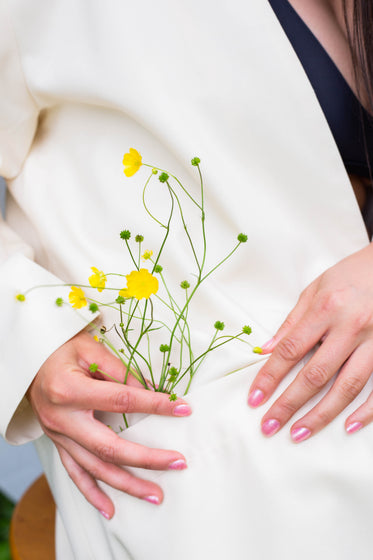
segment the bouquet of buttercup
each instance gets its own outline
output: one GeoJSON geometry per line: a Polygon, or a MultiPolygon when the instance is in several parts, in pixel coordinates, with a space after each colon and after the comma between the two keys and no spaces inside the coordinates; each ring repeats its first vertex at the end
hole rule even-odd
{"type": "MultiPolygon", "coordinates": [[[[58,297],[55,303],[59,306],[67,304],[78,310],[87,306],[94,315],[103,308],[114,309],[118,319],[112,326],[100,327],[93,321],[91,325],[96,330],[95,339],[109,348],[126,367],[125,384],[129,375],[133,376],[147,389],[168,393],[170,400],[175,400],[179,383],[184,380],[184,395],[188,392],[192,381],[208,354],[234,340],[238,340],[248,344],[254,352],[260,353],[262,349],[253,347],[247,339],[251,332],[250,326],[244,325],[239,333],[224,335],[225,323],[218,319],[211,326],[211,336],[206,347],[196,353],[193,344],[193,333],[189,323],[189,312],[195,295],[201,285],[236,252],[241,244],[247,242],[247,235],[239,233],[230,251],[206,271],[207,240],[206,231],[206,214],[204,198],[204,187],[199,158],[195,157],[190,161],[198,174],[200,189],[198,200],[188,191],[177,177],[162,169],[145,163],[137,150],[131,148],[123,157],[124,175],[131,177],[143,166],[149,168],[149,174],[142,191],[142,200],[145,211],[156,227],[163,231],[158,249],[148,245],[143,235],[124,229],[120,234],[133,266],[131,271],[107,272],[93,266],[87,284],[70,284],[69,303],[58,297]],[[173,224],[178,219],[195,265],[195,272],[187,271],[194,277],[192,282],[181,278],[177,285],[170,285],[166,269],[162,268],[162,257],[173,232],[173,224]],[[164,220],[154,215],[147,202],[147,192],[155,179],[163,185],[169,199],[168,217],[164,220]],[[182,197],[186,197],[199,214],[200,224],[200,237],[197,244],[190,232],[182,197]],[[161,372],[158,365],[156,375],[153,366],[155,352],[162,354],[161,372]],[[156,310],[160,305],[167,310],[167,320],[156,315],[156,310]],[[85,291],[86,287],[97,289],[98,298],[89,297],[85,291]],[[155,333],[161,332],[164,342],[155,346],[153,342],[155,333]],[[107,302],[99,298],[103,291],[110,296],[107,302]],[[117,344],[108,335],[109,330],[114,331],[117,344]]],[[[90,372],[98,372],[116,382],[109,372],[102,371],[96,363],[90,363],[90,372]]],[[[15,298],[23,302],[29,292],[38,287],[34,287],[15,298]]]]}

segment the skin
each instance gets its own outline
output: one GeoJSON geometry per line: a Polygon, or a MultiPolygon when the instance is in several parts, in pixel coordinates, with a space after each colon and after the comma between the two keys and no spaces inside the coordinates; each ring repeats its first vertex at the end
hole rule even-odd
{"type": "MultiPolygon", "coordinates": [[[[271,355],[254,380],[249,393],[249,404],[254,407],[264,404],[273,393],[280,382],[289,372],[317,343],[321,342],[313,357],[298,374],[292,383],[278,398],[262,418],[262,430],[265,435],[271,436],[278,432],[309,399],[320,392],[334,375],[338,373],[332,386],[325,396],[308,412],[290,427],[291,436],[295,442],[303,441],[320,431],[347,407],[357,396],[370,378],[373,367],[373,244],[340,261],[316,279],[302,292],[297,303],[271,341],[264,345],[264,352],[271,355]]],[[[348,46],[341,2],[316,0],[289,0],[292,5],[314,33],[357,94],[348,46]]],[[[371,422],[373,418],[373,394],[366,402],[345,420],[345,427],[350,434],[371,422]]],[[[366,180],[352,175],[350,179],[360,206],[364,204],[366,180]]]]}
{"type": "Polygon", "coordinates": [[[110,429],[94,418],[93,410],[123,413],[138,412],[171,416],[188,416],[192,411],[182,398],[170,403],[168,395],[146,390],[133,378],[129,378],[127,385],[108,381],[97,373],[89,373],[89,363],[97,363],[101,369],[123,383],[125,375],[125,369],[119,360],[89,334],[82,332],[63,345],[48,358],[39,371],[28,391],[28,398],[45,433],[54,442],[63,464],[72,480],[90,503],[109,519],[114,515],[114,504],[96,483],[100,480],[121,491],[156,504],[162,502],[163,493],[158,485],[136,477],[125,470],[122,466],[132,466],[158,470],[186,468],[185,457],[177,451],[153,449],[123,440],[110,429]]]}
{"type": "MultiPolygon", "coordinates": [[[[88,370],[88,364],[93,362],[119,380],[123,380],[125,372],[120,362],[86,333],[80,333],[52,354],[38,372],[28,392],[28,397],[44,431],[54,443],[69,475],[88,501],[107,518],[114,516],[114,505],[96,482],[101,480],[113,487],[137,497],[161,503],[163,495],[159,486],[131,475],[122,466],[133,466],[165,470],[176,460],[178,467],[185,465],[185,457],[176,451],[153,449],[127,442],[94,418],[93,411],[138,412],[175,416],[176,407],[185,402],[180,399],[172,404],[166,395],[144,390],[132,379],[128,387],[102,379],[88,370]]],[[[333,387],[318,405],[293,425],[292,429],[305,427],[313,434],[322,429],[352,401],[367,381],[373,368],[373,245],[369,246],[342,261],[317,278],[301,295],[297,304],[265,350],[273,353],[252,384],[251,391],[261,391],[263,405],[293,366],[319,341],[324,340],[312,359],[289,387],[266,413],[263,420],[276,419],[280,429],[304,403],[320,390],[331,377],[342,367],[333,387]]],[[[291,3],[322,43],[356,92],[340,1],[291,0],[291,3]]],[[[346,420],[346,424],[357,421],[365,425],[373,418],[373,396],[346,420]]],[[[360,205],[364,202],[364,182],[356,177],[351,179],[360,205]]],[[[191,414],[191,410],[186,408],[183,415],[191,414]]]]}

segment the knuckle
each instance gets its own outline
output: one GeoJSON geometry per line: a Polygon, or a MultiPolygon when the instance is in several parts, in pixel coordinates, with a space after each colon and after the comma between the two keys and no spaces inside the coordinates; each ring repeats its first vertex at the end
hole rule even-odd
{"type": "Polygon", "coordinates": [[[330,423],[333,419],[335,415],[334,415],[329,411],[325,409],[318,409],[320,410],[315,410],[315,416],[316,422],[318,426],[324,426],[330,423]]]}
{"type": "Polygon", "coordinates": [[[114,397],[114,405],[117,410],[127,412],[131,410],[134,410],[134,398],[132,394],[128,389],[129,388],[124,388],[123,390],[119,391],[118,392],[114,397]]]}
{"type": "Polygon", "coordinates": [[[143,468],[148,469],[154,469],[155,465],[156,467],[153,455],[151,451],[152,450],[147,450],[144,454],[142,462],[143,466],[143,468]]]}
{"type": "Polygon", "coordinates": [[[361,331],[372,326],[372,311],[369,309],[365,309],[367,310],[360,311],[354,316],[350,319],[350,323],[353,333],[357,334],[361,331]]]}
{"type": "Polygon", "coordinates": [[[319,295],[319,299],[318,303],[320,312],[328,314],[331,312],[335,312],[344,309],[348,300],[350,300],[352,295],[350,287],[343,287],[345,288],[336,289],[332,292],[328,291],[321,291],[319,295]]]}
{"type": "MultiPolygon", "coordinates": [[[[152,413],[156,414],[160,414],[163,412],[164,408],[164,399],[162,398],[155,398],[159,396],[155,394],[154,393],[154,398],[153,398],[151,407],[152,413]]],[[[168,400],[168,404],[171,408],[172,404],[171,401],[168,400]]]]}
{"type": "Polygon", "coordinates": [[[285,395],[281,396],[281,401],[279,401],[278,405],[281,411],[288,417],[292,416],[298,409],[298,407],[295,402],[285,395]]]}
{"type": "Polygon", "coordinates": [[[340,394],[345,398],[349,400],[354,400],[360,392],[362,388],[363,384],[360,378],[356,376],[351,377],[347,378],[340,382],[338,388],[340,394]]]}
{"type": "Polygon", "coordinates": [[[284,327],[287,329],[291,329],[296,323],[295,315],[291,312],[285,319],[282,325],[282,327],[284,327]]]}
{"type": "Polygon", "coordinates": [[[111,463],[115,462],[116,455],[114,447],[109,445],[101,445],[96,448],[96,455],[105,462],[107,462],[111,463]]]}
{"type": "Polygon", "coordinates": [[[55,379],[49,382],[48,386],[46,388],[46,393],[51,404],[58,406],[65,404],[68,400],[68,389],[61,381],[61,379],[55,379]]]}
{"type": "Polygon", "coordinates": [[[276,349],[278,354],[283,360],[288,361],[295,362],[299,360],[304,354],[303,345],[299,340],[293,337],[287,337],[281,340],[276,349]]]}
{"type": "Polygon", "coordinates": [[[303,376],[303,380],[307,387],[312,390],[321,388],[326,384],[329,379],[329,374],[326,367],[320,364],[314,364],[309,367],[304,371],[303,376]]]}
{"type": "MultiPolygon", "coordinates": [[[[271,386],[276,385],[277,381],[276,377],[272,371],[267,369],[263,368],[261,372],[260,373],[260,385],[271,386]]],[[[256,381],[259,381],[259,377],[258,380],[256,381]]]]}

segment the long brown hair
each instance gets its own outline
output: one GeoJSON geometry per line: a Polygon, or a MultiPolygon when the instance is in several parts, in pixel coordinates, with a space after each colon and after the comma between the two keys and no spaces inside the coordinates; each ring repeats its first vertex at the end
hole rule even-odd
{"type": "Polygon", "coordinates": [[[365,100],[368,109],[371,115],[373,115],[373,0],[351,0],[352,4],[352,15],[349,14],[346,6],[347,0],[343,0],[343,4],[344,16],[347,29],[347,33],[353,61],[357,91],[361,94],[361,98],[365,100]]]}

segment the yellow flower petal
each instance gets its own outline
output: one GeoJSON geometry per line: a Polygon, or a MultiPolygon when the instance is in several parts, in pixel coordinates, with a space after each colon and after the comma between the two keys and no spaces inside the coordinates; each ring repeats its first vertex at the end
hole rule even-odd
{"type": "Polygon", "coordinates": [[[105,286],[107,279],[103,271],[98,270],[96,267],[91,267],[91,271],[92,270],[94,274],[89,277],[89,282],[92,287],[97,289],[101,293],[105,287],[105,286]]]}
{"type": "Polygon", "coordinates": [[[153,251],[149,250],[151,251],[145,251],[143,255],[142,254],[142,259],[145,260],[149,260],[153,254],[153,251]]]}
{"type": "Polygon", "coordinates": [[[127,282],[126,297],[133,297],[139,300],[144,298],[149,299],[151,295],[157,293],[159,287],[159,283],[156,277],[155,277],[146,269],[141,269],[139,270],[133,271],[128,275],[126,275],[127,282]]]}
{"type": "Polygon", "coordinates": [[[127,177],[131,177],[138,171],[142,164],[142,157],[140,153],[134,148],[130,148],[129,152],[125,154],[123,158],[124,172],[127,177]]]}
{"type": "Polygon", "coordinates": [[[85,297],[85,295],[82,289],[74,286],[71,287],[71,291],[69,294],[69,301],[73,308],[78,309],[79,309],[86,306],[87,305],[87,301],[85,297]]]}

